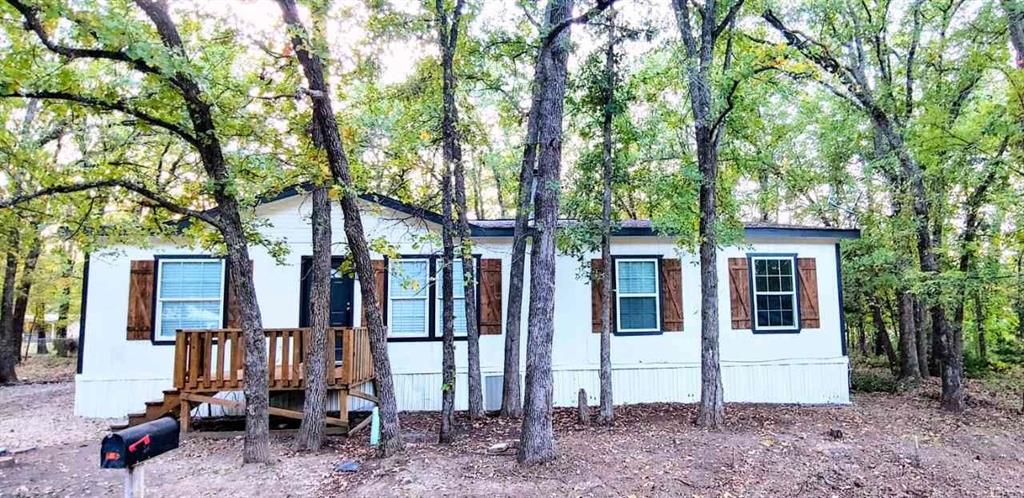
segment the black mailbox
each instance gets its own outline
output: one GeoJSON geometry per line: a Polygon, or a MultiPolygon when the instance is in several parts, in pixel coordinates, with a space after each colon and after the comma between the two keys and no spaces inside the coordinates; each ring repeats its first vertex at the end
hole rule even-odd
{"type": "Polygon", "coordinates": [[[130,468],[136,464],[179,447],[179,422],[171,417],[165,417],[125,429],[108,435],[101,442],[101,468],[130,468]]]}

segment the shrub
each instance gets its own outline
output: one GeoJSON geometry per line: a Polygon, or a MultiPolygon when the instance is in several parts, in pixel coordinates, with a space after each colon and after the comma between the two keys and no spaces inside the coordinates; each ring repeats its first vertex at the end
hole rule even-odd
{"type": "Polygon", "coordinates": [[[881,392],[892,393],[896,392],[897,388],[896,382],[892,375],[884,371],[862,370],[853,370],[851,378],[852,389],[856,392],[881,392]]]}

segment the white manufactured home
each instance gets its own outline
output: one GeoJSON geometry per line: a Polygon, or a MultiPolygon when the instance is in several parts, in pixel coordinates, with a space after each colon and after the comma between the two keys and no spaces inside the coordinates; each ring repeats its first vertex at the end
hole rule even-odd
{"type": "MultiPolygon", "coordinates": [[[[750,224],[741,243],[720,249],[718,266],[723,380],[726,402],[841,404],[849,402],[848,363],[843,318],[839,241],[860,236],[856,230],[750,224]]],[[[75,414],[92,417],[122,417],[177,386],[177,377],[186,378],[189,369],[176,364],[182,329],[229,329],[234,319],[224,260],[173,240],[155,240],[146,247],[116,247],[92,253],[87,262],[83,295],[81,351],[76,379],[75,414]]],[[[616,403],[697,402],[700,382],[700,280],[696,255],[681,250],[671,237],[658,234],[647,221],[624,222],[613,237],[614,277],[612,364],[616,403]]],[[[439,272],[437,238],[440,216],[381,196],[363,196],[363,223],[369,238],[385,240],[395,248],[390,257],[375,255],[381,301],[384,307],[397,400],[400,410],[439,410],[441,389],[441,352],[440,293],[433,283],[439,272]]],[[[310,200],[301,188],[292,188],[258,206],[257,215],[268,222],[262,230],[269,239],[283,240],[291,251],[278,261],[261,248],[252,248],[253,274],[264,327],[291,331],[307,325],[306,273],[311,252],[310,200]]],[[[574,406],[579,388],[598,394],[599,334],[595,333],[600,297],[575,256],[557,256],[553,355],[554,401],[557,406],[574,406]]],[[[510,221],[473,221],[474,252],[477,256],[481,363],[486,408],[495,410],[500,404],[506,310],[512,237],[510,221]]],[[[331,282],[332,325],[358,328],[362,320],[359,281],[339,271],[331,282]]],[[[206,364],[214,363],[235,380],[234,354],[223,352],[226,339],[220,338],[221,352],[209,348],[206,364]]],[[[466,349],[457,341],[458,405],[465,408],[466,349]]],[[[299,345],[270,351],[285,362],[277,373],[299,369],[299,345]]],[[[340,209],[334,209],[333,234],[343,234],[340,209]]],[[[457,313],[456,330],[464,330],[464,314],[457,313]]],[[[335,242],[338,259],[345,254],[344,244],[335,242]]],[[[217,391],[217,382],[206,385],[208,391],[217,391]]],[[[206,342],[216,344],[217,332],[206,342]]]]}

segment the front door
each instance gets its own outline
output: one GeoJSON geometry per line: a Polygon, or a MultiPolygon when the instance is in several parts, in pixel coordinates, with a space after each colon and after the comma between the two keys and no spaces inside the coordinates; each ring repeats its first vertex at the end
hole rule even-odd
{"type": "MultiPolygon", "coordinates": [[[[354,293],[354,281],[352,277],[345,274],[338,269],[342,261],[342,257],[332,257],[332,272],[330,286],[330,326],[335,327],[353,327],[354,310],[353,299],[354,293]]],[[[300,327],[310,327],[310,302],[309,281],[312,259],[304,256],[301,267],[301,294],[300,327]]],[[[335,361],[340,361],[342,356],[340,336],[335,342],[335,361]]]]}
{"type": "Polygon", "coordinates": [[[353,300],[354,282],[352,278],[343,274],[338,269],[333,269],[330,285],[330,325],[333,327],[351,327],[353,324],[353,300]]]}

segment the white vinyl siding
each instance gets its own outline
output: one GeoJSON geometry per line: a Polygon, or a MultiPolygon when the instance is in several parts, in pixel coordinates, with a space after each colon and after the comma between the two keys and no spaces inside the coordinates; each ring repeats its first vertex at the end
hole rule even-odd
{"type": "Polygon", "coordinates": [[[177,329],[185,329],[221,328],[223,322],[224,270],[224,262],[220,259],[159,259],[156,311],[156,340],[174,340],[177,329]]]}
{"type": "Polygon", "coordinates": [[[388,315],[389,335],[393,337],[427,337],[429,321],[429,259],[404,259],[389,261],[388,299],[388,315]]]}
{"type": "Polygon", "coordinates": [[[797,301],[797,290],[795,272],[795,258],[788,256],[779,257],[759,256],[751,256],[753,271],[753,312],[755,329],[769,331],[792,330],[797,329],[798,320],[797,301]]]}
{"type": "MultiPolygon", "coordinates": [[[[466,334],[465,304],[465,283],[463,277],[463,265],[461,259],[456,259],[453,263],[453,276],[454,330],[455,336],[461,336],[466,334]]],[[[437,282],[435,314],[436,316],[436,336],[440,337],[443,333],[443,280],[442,276],[443,266],[443,260],[440,258],[436,258],[436,282],[437,282]]]]}
{"type": "Polygon", "coordinates": [[[615,260],[616,280],[616,316],[618,332],[653,332],[660,331],[660,315],[658,265],[657,259],[629,259],[621,258],[615,260]]]}

